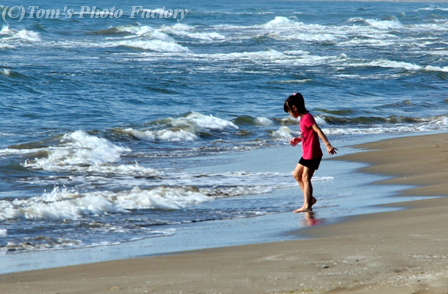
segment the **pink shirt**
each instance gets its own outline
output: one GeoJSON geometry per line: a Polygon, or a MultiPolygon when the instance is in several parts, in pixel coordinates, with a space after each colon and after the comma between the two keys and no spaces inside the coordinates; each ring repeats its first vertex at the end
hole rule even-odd
{"type": "Polygon", "coordinates": [[[303,151],[302,158],[308,160],[318,158],[323,156],[322,149],[321,151],[318,135],[312,128],[312,127],[316,122],[313,116],[309,112],[301,118],[300,123],[302,146],[303,151]]]}

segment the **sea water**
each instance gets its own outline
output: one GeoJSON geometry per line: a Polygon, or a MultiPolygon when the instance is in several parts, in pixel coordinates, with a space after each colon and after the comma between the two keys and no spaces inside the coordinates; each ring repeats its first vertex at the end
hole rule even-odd
{"type": "MultiPolygon", "coordinates": [[[[129,1],[103,1],[75,4],[64,0],[53,2],[40,0],[30,5],[16,1],[0,4],[0,84],[2,96],[0,103],[0,253],[6,255],[34,251],[105,246],[156,237],[171,238],[181,226],[235,219],[249,219],[286,212],[301,204],[300,194],[276,202],[269,196],[296,187],[290,173],[301,154],[297,148],[294,156],[279,156],[277,160],[289,162],[289,168],[237,166],[225,169],[215,167],[256,150],[282,150],[290,138],[299,134],[298,122],[283,111],[283,102],[293,92],[302,92],[309,109],[333,144],[340,147],[380,138],[445,130],[448,125],[448,3],[252,1],[163,1],[139,4],[129,1]],[[184,11],[184,18],[172,16],[175,9],[184,11]],[[52,9],[59,9],[60,15],[45,15],[52,9]],[[96,9],[96,14],[81,14],[88,9],[96,9]],[[113,15],[112,8],[123,13],[113,15]]],[[[323,197],[344,198],[348,193],[338,188],[338,166],[316,174],[315,181],[323,183],[335,192],[324,192],[323,197]]],[[[318,203],[331,212],[331,200],[318,203]]]]}

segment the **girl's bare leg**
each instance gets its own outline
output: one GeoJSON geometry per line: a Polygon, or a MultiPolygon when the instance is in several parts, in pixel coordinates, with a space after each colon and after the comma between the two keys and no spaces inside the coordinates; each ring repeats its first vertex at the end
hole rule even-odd
{"type": "Polygon", "coordinates": [[[294,171],[293,172],[293,176],[298,183],[303,193],[304,189],[304,186],[303,182],[302,177],[304,170],[305,167],[303,165],[299,164],[298,163],[294,171]]]}
{"type": "Polygon", "coordinates": [[[302,207],[294,210],[295,213],[304,212],[308,212],[312,211],[312,207],[317,201],[313,196],[313,187],[311,183],[311,179],[314,174],[315,170],[306,167],[298,164],[295,169],[293,173],[294,178],[295,178],[304,194],[304,203],[302,207]]]}

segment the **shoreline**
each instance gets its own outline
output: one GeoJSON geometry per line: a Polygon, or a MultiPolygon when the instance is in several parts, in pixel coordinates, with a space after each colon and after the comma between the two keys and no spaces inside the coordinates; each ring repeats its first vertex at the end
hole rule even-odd
{"type": "MultiPolygon", "coordinates": [[[[47,293],[51,291],[62,293],[109,293],[112,289],[116,293],[171,292],[178,293],[182,292],[263,293],[267,292],[284,293],[300,293],[304,292],[323,293],[330,291],[334,293],[384,293],[393,289],[393,293],[406,293],[422,291],[433,293],[445,293],[448,289],[447,256],[445,246],[446,241],[444,224],[445,212],[448,207],[446,198],[432,198],[427,200],[388,204],[384,206],[402,207],[407,209],[348,217],[347,221],[299,230],[298,234],[308,236],[312,239],[235,246],[199,250],[164,256],[137,258],[26,272],[1,275],[0,282],[5,293],[21,293],[32,288],[35,293],[47,293]]],[[[371,164],[361,169],[363,173],[388,175],[379,183],[420,187],[403,190],[399,195],[447,196],[448,184],[444,183],[448,174],[448,139],[445,133],[392,139],[357,146],[375,150],[340,156],[334,159],[362,162],[371,164]],[[421,154],[428,154],[429,158],[422,159],[421,154]]]]}
{"type": "MultiPolygon", "coordinates": [[[[182,224],[164,228],[173,232],[169,235],[156,238],[152,237],[109,245],[89,246],[48,250],[37,250],[10,252],[0,255],[0,274],[19,272],[85,264],[90,263],[132,258],[176,254],[196,250],[262,243],[279,242],[289,240],[307,239],[299,233],[308,226],[340,222],[351,216],[394,210],[383,205],[403,200],[392,196],[400,190],[401,186],[371,186],[372,182],[384,179],[382,176],[364,175],[356,171],[367,164],[346,161],[342,162],[330,160],[336,157],[327,157],[314,178],[313,184],[318,195],[319,200],[312,218],[304,214],[296,214],[290,213],[303,202],[303,194],[290,176],[283,180],[292,183],[292,188],[285,188],[262,194],[248,195],[241,200],[231,198],[212,201],[236,201],[235,205],[250,201],[262,205],[275,202],[281,203],[286,208],[271,214],[261,215],[254,217],[217,220],[182,224]],[[363,186],[364,196],[354,198],[358,186],[363,186]],[[381,190],[383,196],[374,198],[369,196],[381,190]],[[336,187],[338,191],[333,191],[336,187]]],[[[300,154],[299,149],[286,145],[282,147],[256,149],[242,153],[232,153],[211,157],[207,160],[214,163],[191,167],[186,171],[205,173],[245,171],[255,173],[268,171],[289,174],[288,170],[292,171],[300,154]]],[[[356,152],[354,148],[340,144],[341,149],[339,154],[350,154],[356,152]]],[[[212,205],[227,207],[225,203],[212,205]]],[[[409,200],[416,199],[410,196],[409,200]]]]}

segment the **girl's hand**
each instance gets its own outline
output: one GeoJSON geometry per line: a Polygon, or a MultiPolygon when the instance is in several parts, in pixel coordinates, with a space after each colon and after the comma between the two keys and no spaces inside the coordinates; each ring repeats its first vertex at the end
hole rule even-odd
{"type": "Polygon", "coordinates": [[[327,151],[329,155],[337,154],[337,151],[338,149],[334,147],[330,144],[328,143],[326,146],[327,151]]]}
{"type": "Polygon", "coordinates": [[[290,145],[294,147],[295,146],[299,143],[301,142],[301,138],[295,137],[296,138],[292,138],[289,143],[290,145]]]}

